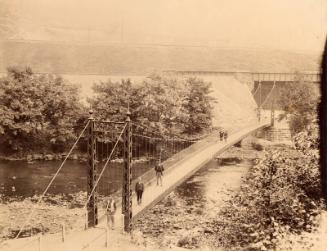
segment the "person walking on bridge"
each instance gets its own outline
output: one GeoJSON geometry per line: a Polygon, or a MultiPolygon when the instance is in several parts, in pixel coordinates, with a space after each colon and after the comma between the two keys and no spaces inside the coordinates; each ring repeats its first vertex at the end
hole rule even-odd
{"type": "Polygon", "coordinates": [[[135,191],[137,195],[137,202],[139,206],[142,202],[142,197],[144,190],[144,185],[141,180],[141,178],[138,178],[138,180],[135,185],[135,191]]]}
{"type": "Polygon", "coordinates": [[[115,218],[116,209],[117,209],[115,200],[113,199],[115,198],[110,198],[108,201],[106,208],[107,222],[107,224],[108,228],[111,224],[111,228],[114,229],[115,221],[114,216],[115,218]]]}
{"type": "Polygon", "coordinates": [[[227,142],[228,136],[228,132],[226,129],[224,132],[224,141],[227,142]]]}
{"type": "Polygon", "coordinates": [[[164,168],[162,164],[162,162],[161,164],[159,160],[155,167],[156,176],[157,180],[157,186],[159,186],[159,182],[162,187],[162,179],[164,168]]]}
{"type": "Polygon", "coordinates": [[[220,141],[223,141],[224,135],[224,131],[222,130],[219,131],[220,141]]]}

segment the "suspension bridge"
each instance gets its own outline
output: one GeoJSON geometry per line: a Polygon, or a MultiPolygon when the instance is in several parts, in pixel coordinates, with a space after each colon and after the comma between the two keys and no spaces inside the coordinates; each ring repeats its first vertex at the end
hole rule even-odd
{"type": "MultiPolygon", "coordinates": [[[[93,117],[92,113],[77,139],[33,208],[22,224],[14,239],[7,242],[3,247],[9,250],[67,250],[83,250],[93,247],[109,247],[110,233],[130,233],[133,228],[133,222],[148,210],[160,201],[178,186],[217,155],[222,153],[249,135],[273,125],[274,117],[274,110],[271,111],[271,118],[263,117],[260,111],[266,101],[267,97],[258,108],[258,122],[231,130],[227,141],[220,141],[216,131],[201,138],[185,139],[173,134],[165,133],[138,122],[131,121],[129,112],[127,112],[125,121],[119,121],[99,120],[93,117]],[[81,142],[87,145],[87,197],[83,206],[85,227],[84,231],[78,231],[66,234],[64,224],[57,234],[38,235],[27,238],[21,238],[29,225],[45,195],[48,193],[67,160],[77,146],[81,142]],[[138,205],[133,191],[135,180],[133,167],[141,160],[151,168],[141,176],[145,186],[142,204],[138,205]],[[105,209],[110,196],[116,198],[117,204],[115,230],[109,230],[107,226],[105,209]],[[109,180],[111,168],[114,164],[123,170],[122,181],[122,188],[112,193],[109,180]],[[162,186],[156,186],[154,166],[158,160],[164,165],[164,178],[162,186]]],[[[257,95],[260,91],[259,86],[253,95],[257,95]]],[[[268,97],[273,95],[274,88],[273,86],[268,97]]]]}

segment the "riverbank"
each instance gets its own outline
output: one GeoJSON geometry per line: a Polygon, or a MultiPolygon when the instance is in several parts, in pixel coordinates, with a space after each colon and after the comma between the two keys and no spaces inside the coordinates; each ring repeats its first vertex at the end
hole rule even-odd
{"type": "MultiPolygon", "coordinates": [[[[29,163],[33,163],[36,161],[45,161],[62,160],[66,158],[67,154],[65,153],[36,153],[32,154],[28,154],[23,156],[19,155],[0,155],[0,160],[7,161],[26,161],[29,163]]],[[[70,160],[78,160],[82,162],[86,162],[87,161],[87,157],[86,153],[73,153],[75,154],[71,154],[68,158],[70,160]]]]}
{"type": "Polygon", "coordinates": [[[84,212],[81,207],[86,199],[86,193],[80,192],[69,196],[59,195],[56,196],[52,195],[45,196],[44,200],[40,204],[36,206],[36,203],[40,197],[36,196],[22,200],[19,200],[14,198],[10,201],[4,201],[0,199],[0,240],[10,239],[15,237],[34,208],[34,212],[30,222],[24,228],[20,237],[29,237],[41,232],[46,233],[55,233],[60,232],[63,224],[65,225],[67,232],[84,228],[85,222],[84,212]]]}

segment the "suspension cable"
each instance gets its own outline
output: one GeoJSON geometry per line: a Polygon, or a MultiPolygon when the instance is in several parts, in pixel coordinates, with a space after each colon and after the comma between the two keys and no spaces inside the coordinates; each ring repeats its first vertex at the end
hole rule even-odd
{"type": "Polygon", "coordinates": [[[119,142],[119,140],[124,132],[127,126],[127,124],[126,123],[120,134],[107,160],[103,167],[103,168],[100,173],[98,178],[95,183],[92,190],[89,195],[85,204],[83,208],[83,210],[85,210],[89,201],[93,194],[106,168],[117,146],[119,142]]]}
{"type": "Polygon", "coordinates": [[[265,99],[264,102],[263,101],[260,107],[264,107],[262,106],[267,102],[268,98],[270,98],[271,95],[276,85],[276,82],[274,82],[273,86],[268,94],[265,99]]]}
{"type": "Polygon", "coordinates": [[[192,140],[182,139],[176,138],[160,137],[161,138],[157,137],[152,137],[144,135],[136,134],[133,133],[133,136],[137,136],[139,137],[151,139],[158,140],[163,140],[161,141],[165,140],[170,141],[187,142],[197,142],[197,140],[192,140]]]}
{"type": "MultiPolygon", "coordinates": [[[[175,140],[184,141],[188,141],[192,142],[193,140],[193,142],[201,140],[205,138],[210,135],[210,133],[205,135],[204,135],[195,139],[192,139],[192,140],[179,137],[178,135],[173,135],[173,138],[168,138],[168,140],[170,140],[177,141],[175,140]]],[[[148,129],[150,131],[148,126],[143,125],[133,122],[132,123],[132,124],[138,127],[143,127],[141,128],[148,129]]],[[[163,136],[159,133],[155,132],[150,132],[159,136],[161,136],[160,139],[163,139],[168,137],[161,137],[163,136]]]]}
{"type": "Polygon", "coordinates": [[[260,85],[262,84],[259,82],[257,87],[255,91],[254,91],[252,95],[255,96],[257,92],[259,89],[260,88],[262,87],[260,85]]]}
{"type": "Polygon", "coordinates": [[[57,170],[53,177],[44,191],[37,202],[34,206],[29,216],[22,226],[21,227],[18,233],[14,239],[17,239],[22,232],[26,225],[28,224],[32,217],[34,213],[36,208],[43,198],[52,184],[55,179],[61,170],[65,163],[68,158],[77,144],[81,137],[84,133],[89,124],[89,120],[80,134],[77,139],[68,153],[60,166],[57,170]]]}

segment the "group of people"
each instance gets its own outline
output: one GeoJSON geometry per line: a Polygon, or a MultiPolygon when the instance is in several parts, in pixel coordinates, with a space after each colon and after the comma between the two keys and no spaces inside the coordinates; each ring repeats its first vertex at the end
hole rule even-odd
{"type": "MultiPolygon", "coordinates": [[[[114,216],[116,212],[116,203],[114,199],[110,198],[106,206],[107,222],[108,228],[110,225],[113,230],[114,228],[114,216]]],[[[139,206],[142,202],[142,197],[144,190],[144,185],[141,178],[139,177],[135,185],[135,192],[137,196],[137,203],[139,206]]],[[[163,181],[162,180],[164,169],[163,165],[159,160],[158,162],[154,168],[156,175],[157,186],[162,186],[163,181]]]]}
{"type": "Polygon", "coordinates": [[[225,141],[226,142],[228,138],[228,134],[227,130],[221,130],[219,133],[220,142],[221,141],[225,141]]]}

